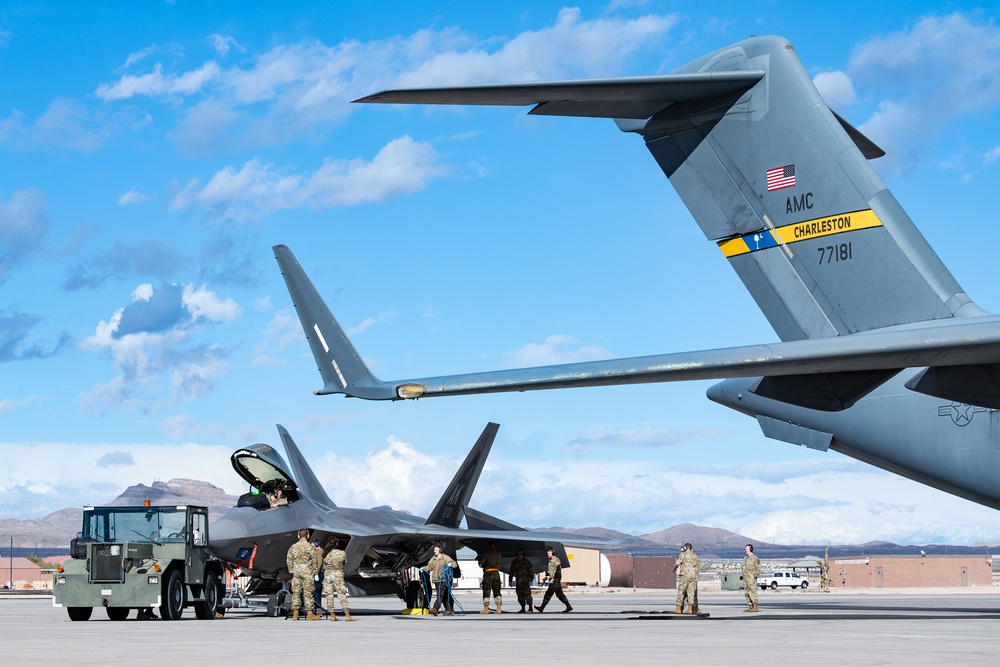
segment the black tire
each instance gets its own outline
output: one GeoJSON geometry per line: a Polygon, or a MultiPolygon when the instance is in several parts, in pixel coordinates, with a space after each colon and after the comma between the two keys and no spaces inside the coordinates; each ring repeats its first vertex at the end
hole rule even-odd
{"type": "Polygon", "coordinates": [[[165,620],[177,620],[181,618],[185,603],[185,588],[182,575],[178,570],[172,570],[169,574],[163,589],[163,602],[160,607],[161,618],[165,620]]]}
{"type": "Polygon", "coordinates": [[[72,621],[86,621],[90,619],[93,609],[90,607],[68,607],[67,610],[69,617],[72,621]]]}
{"type": "Polygon", "coordinates": [[[276,617],[287,616],[287,612],[286,605],[288,604],[289,592],[285,590],[282,590],[269,597],[267,607],[267,613],[269,617],[276,617]]]}
{"type": "Polygon", "coordinates": [[[807,589],[809,584],[808,583],[807,581],[803,581],[801,584],[801,589],[803,590],[807,589]]]}
{"type": "Polygon", "coordinates": [[[215,618],[216,610],[218,606],[219,596],[219,590],[218,581],[215,574],[209,571],[205,574],[204,591],[205,600],[193,603],[196,617],[201,620],[210,620],[215,618]]]}
{"type": "Polygon", "coordinates": [[[777,590],[778,586],[777,582],[776,581],[772,581],[770,584],[770,588],[773,590],[777,590]]]}
{"type": "Polygon", "coordinates": [[[108,607],[106,609],[108,618],[113,621],[122,621],[127,619],[130,613],[131,609],[125,608],[108,607]]]}

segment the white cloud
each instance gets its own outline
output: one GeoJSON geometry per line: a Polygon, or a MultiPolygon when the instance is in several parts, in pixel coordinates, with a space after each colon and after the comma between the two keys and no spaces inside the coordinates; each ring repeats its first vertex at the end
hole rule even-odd
{"type": "Polygon", "coordinates": [[[571,336],[555,334],[547,337],[543,343],[529,343],[518,349],[508,353],[511,367],[527,367],[607,359],[613,356],[606,350],[597,346],[585,346],[573,347],[577,341],[571,336]]]}
{"type": "Polygon", "coordinates": [[[209,38],[212,45],[215,50],[220,56],[224,56],[228,55],[229,51],[234,48],[242,53],[245,49],[231,36],[224,36],[214,32],[209,38]]]}
{"type": "Polygon", "coordinates": [[[134,189],[130,189],[120,196],[116,203],[123,206],[128,205],[140,204],[150,200],[152,196],[140,192],[134,189]]]}
{"type": "Polygon", "coordinates": [[[126,100],[136,96],[185,96],[194,94],[219,77],[221,67],[214,61],[208,61],[197,69],[179,74],[163,74],[162,63],[155,64],[152,72],[141,75],[126,74],[112,84],[102,84],[95,90],[95,94],[104,101],[126,100]]]}
{"type": "Polygon", "coordinates": [[[370,327],[376,324],[387,322],[393,318],[396,312],[392,311],[380,311],[376,316],[367,318],[359,324],[348,331],[349,335],[356,335],[362,333],[370,327]]]}
{"type": "Polygon", "coordinates": [[[844,72],[836,71],[832,72],[825,72],[818,74],[813,78],[813,82],[828,105],[837,110],[850,106],[856,100],[856,93],[849,77],[844,72]]]}
{"type": "Polygon", "coordinates": [[[940,137],[942,129],[954,119],[968,114],[994,111],[1000,104],[1000,27],[992,23],[975,24],[971,15],[956,13],[947,16],[923,18],[908,30],[873,39],[857,47],[852,55],[849,69],[851,79],[863,95],[882,96],[876,114],[859,128],[887,151],[886,162],[898,168],[915,164],[925,149],[940,137]]]}
{"type": "Polygon", "coordinates": [[[182,299],[184,305],[195,320],[202,319],[212,322],[231,322],[240,315],[241,309],[231,297],[221,301],[213,292],[206,289],[204,285],[197,287],[189,284],[185,286],[182,299]]]}
{"type": "Polygon", "coordinates": [[[413,141],[409,136],[405,136],[390,142],[369,162],[360,159],[348,160],[326,160],[315,172],[299,173],[282,172],[271,164],[255,159],[248,161],[240,168],[226,167],[220,170],[204,185],[198,180],[189,181],[171,200],[170,210],[182,210],[198,207],[222,219],[237,220],[257,219],[275,211],[301,208],[322,209],[382,201],[424,189],[431,180],[447,175],[452,169],[438,162],[437,155],[430,144],[413,141]]]}
{"type": "Polygon", "coordinates": [[[989,150],[984,154],[983,158],[984,164],[991,164],[999,159],[1000,159],[1000,145],[998,145],[989,150]]]}

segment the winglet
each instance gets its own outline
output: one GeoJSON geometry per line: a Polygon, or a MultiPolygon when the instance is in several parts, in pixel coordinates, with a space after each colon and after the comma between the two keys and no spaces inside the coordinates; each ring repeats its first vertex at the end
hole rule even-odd
{"type": "Polygon", "coordinates": [[[324,383],[323,388],[314,392],[319,395],[338,393],[369,399],[389,399],[397,397],[394,387],[381,381],[372,374],[287,246],[277,245],[272,248],[324,383]]]}
{"type": "Polygon", "coordinates": [[[425,525],[433,524],[453,528],[458,528],[477,483],[499,428],[499,424],[489,422],[426,521],[425,525]]]}
{"type": "Polygon", "coordinates": [[[281,424],[275,425],[285,448],[295,481],[300,495],[328,508],[335,508],[336,506],[330,498],[286,429],[281,424]]]}

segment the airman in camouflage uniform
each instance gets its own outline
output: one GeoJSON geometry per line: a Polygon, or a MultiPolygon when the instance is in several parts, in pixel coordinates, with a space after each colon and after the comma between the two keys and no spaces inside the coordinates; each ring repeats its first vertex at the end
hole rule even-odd
{"type": "Polygon", "coordinates": [[[516,554],[516,557],[511,563],[508,574],[509,578],[515,581],[516,594],[521,608],[518,613],[532,612],[531,585],[535,575],[531,561],[524,557],[524,550],[519,548],[516,554]]]}
{"type": "Polygon", "coordinates": [[[673,570],[679,571],[680,578],[675,609],[675,613],[685,613],[685,607],[689,607],[689,613],[694,614],[699,613],[698,602],[698,578],[700,571],[700,560],[693,550],[693,546],[688,542],[683,547],[673,570]]]}
{"type": "Polygon", "coordinates": [[[350,614],[348,603],[348,595],[344,577],[344,568],[347,556],[345,551],[339,549],[339,542],[335,541],[332,548],[326,555],[323,561],[325,574],[323,592],[327,600],[328,610],[332,621],[336,621],[333,596],[335,591],[339,599],[346,621],[352,621],[356,620],[350,614]]]}
{"type": "Polygon", "coordinates": [[[561,582],[561,562],[559,558],[554,555],[554,548],[548,547],[547,552],[549,558],[546,576],[546,581],[548,581],[548,587],[544,595],[542,604],[534,608],[541,613],[550,600],[553,594],[565,605],[564,613],[568,613],[573,609],[565,595],[562,589],[561,582]]]}
{"type": "Polygon", "coordinates": [[[314,586],[314,578],[317,572],[316,561],[316,551],[312,544],[308,541],[309,533],[308,529],[299,529],[298,534],[299,540],[289,548],[286,558],[287,567],[292,576],[292,600],[291,604],[293,620],[298,620],[299,614],[300,600],[304,591],[309,591],[305,596],[306,620],[320,620],[319,616],[314,614],[312,590],[314,586]]]}
{"type": "Polygon", "coordinates": [[[488,544],[488,549],[477,557],[477,562],[483,570],[483,575],[481,587],[483,595],[483,609],[480,614],[490,614],[489,599],[492,591],[497,614],[502,613],[501,605],[502,605],[500,577],[501,554],[497,548],[495,541],[490,540],[488,544]]]}
{"type": "Polygon", "coordinates": [[[745,547],[746,556],[743,561],[742,571],[744,583],[744,591],[749,607],[743,612],[758,612],[758,588],[757,579],[761,571],[761,564],[759,558],[754,554],[752,545],[748,544],[745,547]]]}
{"type": "Polygon", "coordinates": [[[433,546],[434,554],[422,570],[430,573],[431,582],[436,590],[436,598],[430,610],[435,617],[443,603],[445,610],[444,615],[451,615],[454,611],[454,600],[450,592],[450,581],[447,581],[444,575],[444,569],[447,564],[454,568],[456,563],[450,556],[443,552],[439,545],[433,546]]]}

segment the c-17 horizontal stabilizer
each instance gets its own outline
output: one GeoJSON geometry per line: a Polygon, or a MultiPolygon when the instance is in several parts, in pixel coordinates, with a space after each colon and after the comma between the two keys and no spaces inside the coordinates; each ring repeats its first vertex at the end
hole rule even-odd
{"type": "Polygon", "coordinates": [[[485,428],[427,519],[425,523],[457,528],[466,512],[466,507],[474,491],[498,431],[500,425],[490,421],[485,428]]]}

